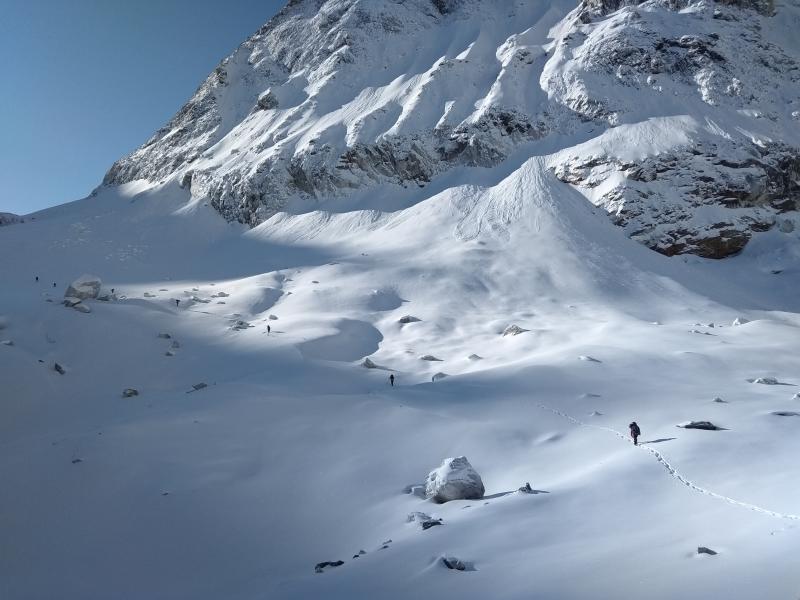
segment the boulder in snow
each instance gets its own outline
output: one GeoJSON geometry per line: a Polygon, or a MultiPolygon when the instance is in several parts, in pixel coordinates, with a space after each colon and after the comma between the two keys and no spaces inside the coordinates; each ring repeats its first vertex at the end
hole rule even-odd
{"type": "Polygon", "coordinates": [[[253,327],[250,323],[244,320],[236,320],[232,326],[231,327],[232,330],[244,330],[248,328],[253,327]]]}
{"type": "Polygon", "coordinates": [[[268,320],[278,320],[278,317],[276,315],[272,314],[270,314],[268,318],[270,319],[268,320]]]}
{"type": "Polygon", "coordinates": [[[57,362],[54,362],[53,369],[57,372],[63,376],[66,372],[65,368],[57,362]]]}
{"type": "Polygon", "coordinates": [[[471,465],[465,456],[444,459],[440,467],[429,473],[425,489],[426,497],[438,503],[443,503],[454,500],[463,499],[479,499],[483,497],[485,489],[480,476],[471,465]]]}
{"type": "Polygon", "coordinates": [[[792,411],[774,411],[772,414],[776,416],[790,417],[795,416],[800,416],[800,413],[792,411]]]}
{"type": "Polygon", "coordinates": [[[378,368],[378,364],[377,366],[372,360],[367,357],[362,361],[361,366],[368,369],[374,369],[378,368]]]}
{"type": "Polygon", "coordinates": [[[678,425],[677,427],[688,429],[713,430],[723,430],[724,428],[718,426],[709,421],[690,421],[683,424],[678,425]]]}
{"type": "Polygon", "coordinates": [[[407,522],[411,523],[414,522],[419,523],[423,530],[427,530],[433,527],[445,524],[441,518],[436,519],[422,512],[413,512],[408,515],[407,522]]]}
{"type": "Polygon", "coordinates": [[[741,317],[737,317],[732,323],[733,326],[738,326],[746,324],[750,322],[748,319],[741,317]]]}
{"type": "Polygon", "coordinates": [[[717,552],[707,547],[702,547],[702,546],[697,548],[697,553],[700,554],[705,554],[713,556],[718,554],[717,552]]]}
{"type": "Polygon", "coordinates": [[[138,390],[134,388],[127,388],[123,390],[122,395],[123,398],[128,398],[136,396],[140,395],[139,394],[138,390]]]}
{"type": "Polygon", "coordinates": [[[448,569],[460,571],[474,571],[475,569],[473,565],[469,562],[463,561],[455,557],[450,556],[442,557],[442,562],[448,569]]]}
{"type": "Polygon", "coordinates": [[[514,336],[518,335],[525,332],[530,331],[521,327],[515,324],[511,325],[507,326],[504,330],[502,334],[504,337],[509,335],[514,336]]]}
{"type": "Polygon", "coordinates": [[[13,344],[15,343],[11,340],[2,340],[1,342],[0,340],[0,345],[11,346],[15,345],[13,344]]]}
{"type": "Polygon", "coordinates": [[[315,573],[323,573],[326,567],[337,567],[342,565],[345,561],[339,560],[335,561],[326,561],[315,564],[315,573]]]}
{"type": "Polygon", "coordinates": [[[64,295],[66,297],[78,298],[79,300],[94,299],[98,297],[102,283],[99,277],[84,274],[69,285],[64,295]]]}
{"type": "Polygon", "coordinates": [[[401,324],[407,324],[415,322],[419,322],[422,320],[414,316],[408,315],[406,315],[402,317],[397,321],[401,324]]]}
{"type": "Polygon", "coordinates": [[[448,377],[448,374],[443,372],[436,372],[432,377],[432,382],[434,382],[445,378],[448,377]]]}
{"type": "Polygon", "coordinates": [[[421,360],[430,361],[437,361],[441,362],[442,360],[430,354],[427,354],[420,357],[421,360]]]}
{"type": "Polygon", "coordinates": [[[90,307],[82,303],[79,303],[71,307],[75,310],[82,313],[90,313],[91,311],[90,307]]]}
{"type": "Polygon", "coordinates": [[[760,377],[753,379],[748,379],[749,383],[768,385],[778,385],[780,382],[776,378],[772,377],[760,377]]]}

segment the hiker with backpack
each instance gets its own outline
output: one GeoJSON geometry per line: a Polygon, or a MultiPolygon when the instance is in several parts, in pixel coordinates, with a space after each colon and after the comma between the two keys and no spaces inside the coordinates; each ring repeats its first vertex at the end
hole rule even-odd
{"type": "Polygon", "coordinates": [[[390,374],[389,379],[390,384],[393,388],[394,384],[395,378],[394,374],[390,374]]]}
{"type": "Polygon", "coordinates": [[[630,434],[634,441],[634,445],[638,445],[638,438],[641,433],[641,431],[637,423],[634,420],[629,426],[630,430],[630,434]]]}

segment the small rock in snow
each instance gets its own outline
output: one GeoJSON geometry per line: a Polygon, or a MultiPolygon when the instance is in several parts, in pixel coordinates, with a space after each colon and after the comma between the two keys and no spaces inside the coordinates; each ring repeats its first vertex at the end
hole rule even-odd
{"type": "Polygon", "coordinates": [[[315,573],[323,573],[326,567],[337,567],[342,565],[345,561],[339,560],[335,561],[327,561],[318,563],[315,567],[315,573]]]}
{"type": "Polygon", "coordinates": [[[362,361],[361,366],[368,369],[374,369],[379,367],[372,361],[372,360],[367,357],[362,361]]]}
{"type": "Polygon", "coordinates": [[[166,356],[170,357],[175,356],[175,353],[173,351],[169,350],[168,350],[163,354],[166,356]]]}
{"type": "Polygon", "coordinates": [[[579,360],[583,361],[600,363],[603,362],[591,356],[585,355],[581,355],[580,357],[579,355],[579,360]]]}
{"type": "Polygon", "coordinates": [[[434,382],[448,377],[448,374],[443,372],[436,372],[432,377],[432,382],[434,382]]]}
{"type": "Polygon", "coordinates": [[[205,388],[208,387],[206,383],[202,382],[194,384],[193,383],[192,387],[194,391],[200,390],[205,388]]]}
{"type": "Polygon", "coordinates": [[[728,402],[719,397],[715,397],[713,400],[713,402],[718,403],[726,403],[728,402]]]}
{"type": "Polygon", "coordinates": [[[170,345],[171,348],[173,349],[177,349],[181,347],[180,343],[176,340],[173,340],[170,345]]]}
{"type": "Polygon", "coordinates": [[[778,385],[779,381],[773,377],[760,377],[753,379],[748,379],[748,381],[755,384],[772,385],[778,385]]]}
{"type": "Polygon", "coordinates": [[[732,323],[733,326],[738,326],[746,324],[750,322],[748,319],[741,317],[737,317],[732,323]]]}
{"type": "Polygon", "coordinates": [[[232,330],[244,330],[248,328],[253,327],[249,322],[242,320],[237,320],[231,327],[232,330]]]}
{"type": "Polygon", "coordinates": [[[53,368],[55,371],[62,375],[64,375],[66,371],[63,366],[62,367],[59,363],[55,362],[53,368]]]}
{"type": "Polygon", "coordinates": [[[123,390],[122,395],[123,398],[128,398],[136,396],[140,395],[139,394],[138,390],[134,388],[127,388],[123,390]]]}
{"type": "Polygon", "coordinates": [[[688,429],[713,430],[723,430],[724,428],[718,426],[709,421],[690,421],[683,424],[678,425],[677,427],[688,429]]]}
{"type": "Polygon", "coordinates": [[[442,557],[442,562],[448,569],[460,571],[473,571],[475,570],[471,563],[466,562],[459,559],[451,556],[452,557],[442,557]]]}
{"type": "Polygon", "coordinates": [[[278,317],[276,315],[272,314],[270,314],[268,318],[271,320],[278,320],[278,317]]]}
{"type": "Polygon", "coordinates": [[[469,360],[474,361],[483,360],[483,357],[480,356],[476,354],[472,354],[468,356],[468,358],[469,360]]]}
{"type": "Polygon", "coordinates": [[[704,547],[703,548],[702,546],[697,548],[697,554],[717,555],[718,553],[710,548],[704,547]]]}
{"type": "Polygon", "coordinates": [[[14,344],[15,343],[11,340],[2,340],[1,342],[0,340],[0,344],[7,346],[13,346],[14,344]]]}
{"type": "Polygon", "coordinates": [[[788,417],[792,416],[800,416],[800,413],[792,411],[776,411],[771,414],[778,416],[788,417]]]}
{"type": "Polygon", "coordinates": [[[161,332],[157,334],[157,337],[163,339],[171,339],[172,336],[168,333],[164,332],[161,332]]]}
{"type": "Polygon", "coordinates": [[[76,297],[68,296],[64,298],[63,303],[66,307],[71,308],[77,305],[81,302],[81,299],[76,297]]]}
{"type": "Polygon", "coordinates": [[[91,311],[90,307],[82,303],[79,303],[71,307],[75,310],[82,313],[90,313],[91,311]]]}
{"type": "Polygon", "coordinates": [[[157,296],[149,292],[144,292],[143,297],[148,298],[153,298],[157,297],[157,296]]]}
{"type": "Polygon", "coordinates": [[[442,360],[430,354],[427,354],[420,357],[420,360],[431,361],[437,361],[441,362],[442,360]]]}
{"type": "Polygon", "coordinates": [[[397,321],[401,324],[407,324],[415,322],[419,322],[422,320],[414,316],[408,315],[407,315],[402,317],[397,321]]]}
{"type": "Polygon", "coordinates": [[[518,489],[518,491],[522,493],[532,494],[535,492],[534,491],[529,482],[526,482],[526,484],[518,489]]]}
{"type": "Polygon", "coordinates": [[[525,332],[530,331],[521,327],[515,324],[513,324],[506,327],[502,334],[504,337],[509,335],[514,336],[518,335],[525,332]]]}
{"type": "Polygon", "coordinates": [[[414,522],[419,523],[423,530],[427,530],[435,526],[443,525],[442,519],[436,519],[422,512],[413,512],[408,515],[407,520],[410,523],[414,522]]]}
{"type": "Polygon", "coordinates": [[[74,464],[82,463],[83,462],[82,459],[78,458],[74,458],[76,459],[72,459],[71,463],[74,464]]]}
{"type": "Polygon", "coordinates": [[[220,298],[228,297],[231,295],[223,291],[220,291],[215,294],[211,296],[213,297],[220,298]]]}

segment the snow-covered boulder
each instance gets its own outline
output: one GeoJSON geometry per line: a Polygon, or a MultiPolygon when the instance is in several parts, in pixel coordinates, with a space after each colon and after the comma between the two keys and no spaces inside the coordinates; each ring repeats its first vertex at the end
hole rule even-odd
{"type": "Polygon", "coordinates": [[[465,456],[444,459],[440,467],[430,472],[427,478],[425,490],[426,497],[438,503],[443,503],[454,500],[463,499],[479,499],[483,497],[485,489],[480,476],[471,465],[465,456]]]}
{"type": "Polygon", "coordinates": [[[753,379],[747,380],[750,382],[755,384],[772,385],[778,385],[780,382],[776,378],[772,377],[759,377],[753,379]]]}
{"type": "Polygon", "coordinates": [[[530,331],[527,329],[525,329],[515,324],[512,324],[505,328],[502,334],[504,337],[509,335],[514,336],[518,335],[525,332],[530,331]]]}
{"type": "Polygon", "coordinates": [[[69,285],[64,295],[67,298],[76,298],[80,300],[91,299],[96,299],[99,295],[102,282],[99,277],[84,274],[69,285]]]}
{"type": "Polygon", "coordinates": [[[746,324],[750,322],[749,320],[743,317],[737,317],[732,323],[733,326],[738,326],[746,324]]]}

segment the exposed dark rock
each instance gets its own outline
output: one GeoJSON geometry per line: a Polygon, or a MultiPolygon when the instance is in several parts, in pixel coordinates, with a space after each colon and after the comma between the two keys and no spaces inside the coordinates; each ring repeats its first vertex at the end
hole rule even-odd
{"type": "Polygon", "coordinates": [[[345,561],[339,560],[335,561],[326,561],[315,564],[315,573],[323,573],[325,568],[330,567],[337,567],[343,565],[345,561]]]}
{"type": "Polygon", "coordinates": [[[712,430],[724,430],[724,428],[718,426],[709,421],[691,421],[684,424],[678,425],[678,427],[689,429],[712,430]]]}
{"type": "Polygon", "coordinates": [[[697,554],[717,555],[718,553],[710,548],[704,547],[703,548],[702,546],[697,548],[697,554]]]}
{"type": "Polygon", "coordinates": [[[66,371],[63,366],[62,366],[57,362],[55,362],[53,368],[56,372],[62,375],[63,375],[67,372],[66,371]]]}

